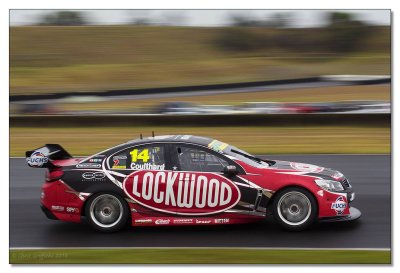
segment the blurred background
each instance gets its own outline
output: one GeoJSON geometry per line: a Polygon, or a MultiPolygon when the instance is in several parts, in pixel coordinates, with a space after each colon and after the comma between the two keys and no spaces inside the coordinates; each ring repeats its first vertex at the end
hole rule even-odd
{"type": "Polygon", "coordinates": [[[74,155],[88,155],[142,135],[181,134],[203,135],[219,139],[256,154],[311,153],[390,153],[391,97],[391,15],[390,10],[55,10],[10,10],[10,156],[23,156],[24,151],[50,143],[60,143],[74,155]]]}

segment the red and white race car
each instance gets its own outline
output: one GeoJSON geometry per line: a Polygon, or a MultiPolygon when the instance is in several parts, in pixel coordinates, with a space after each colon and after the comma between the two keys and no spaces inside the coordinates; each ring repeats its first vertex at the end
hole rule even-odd
{"type": "Polygon", "coordinates": [[[271,160],[263,160],[225,143],[210,138],[187,135],[172,135],[137,139],[106,150],[86,158],[74,158],[59,145],[49,144],[35,150],[26,152],[28,166],[48,169],[45,182],[42,187],[41,201],[42,209],[48,218],[76,222],[87,219],[91,226],[100,231],[109,232],[119,230],[129,222],[132,226],[175,225],[203,225],[248,223],[262,220],[271,214],[282,227],[292,230],[302,230],[316,221],[344,221],[358,219],[361,215],[360,211],[349,206],[355,195],[347,178],[338,171],[308,164],[271,160]]]}

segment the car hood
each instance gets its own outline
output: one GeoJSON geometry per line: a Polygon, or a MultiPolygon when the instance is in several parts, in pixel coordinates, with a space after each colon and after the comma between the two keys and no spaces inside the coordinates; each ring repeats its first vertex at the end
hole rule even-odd
{"type": "Polygon", "coordinates": [[[311,176],[320,177],[326,179],[333,179],[339,181],[346,179],[344,175],[340,172],[336,170],[329,168],[319,166],[305,163],[294,162],[286,161],[282,161],[276,160],[270,168],[276,169],[276,172],[282,173],[311,176]]]}

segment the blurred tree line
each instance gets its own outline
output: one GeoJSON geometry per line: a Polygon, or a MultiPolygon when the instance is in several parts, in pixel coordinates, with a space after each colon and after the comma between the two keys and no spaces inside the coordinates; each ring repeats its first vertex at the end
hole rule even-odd
{"type": "Polygon", "coordinates": [[[84,16],[79,12],[73,11],[61,11],[50,14],[44,15],[40,20],[39,25],[46,25],[65,26],[73,26],[86,25],[87,23],[84,16]]]}
{"type": "MultiPolygon", "coordinates": [[[[370,26],[365,23],[355,19],[351,13],[333,12],[328,15],[326,27],[305,29],[291,27],[292,19],[288,13],[276,13],[272,17],[265,19],[258,19],[236,15],[231,17],[231,24],[233,27],[222,28],[219,36],[214,42],[215,45],[223,50],[240,52],[247,51],[263,51],[272,49],[287,50],[298,52],[331,53],[344,53],[353,52],[359,50],[363,43],[372,33],[370,26]]],[[[39,25],[75,26],[85,25],[89,23],[79,11],[60,11],[42,17],[39,25]]],[[[151,24],[149,20],[145,18],[137,18],[132,20],[129,24],[138,25],[147,25],[151,24]]]]}
{"type": "Polygon", "coordinates": [[[357,51],[372,32],[370,26],[360,21],[356,20],[352,14],[339,12],[333,12],[328,15],[328,24],[324,27],[308,29],[302,29],[290,27],[291,19],[288,14],[275,14],[272,18],[264,20],[257,20],[239,16],[232,17],[232,24],[235,28],[227,28],[222,31],[220,36],[216,40],[216,44],[223,49],[237,51],[254,51],[274,48],[287,49],[291,51],[312,52],[323,52],[344,53],[357,51]],[[279,29],[279,31],[274,31],[274,29],[279,29]]]}

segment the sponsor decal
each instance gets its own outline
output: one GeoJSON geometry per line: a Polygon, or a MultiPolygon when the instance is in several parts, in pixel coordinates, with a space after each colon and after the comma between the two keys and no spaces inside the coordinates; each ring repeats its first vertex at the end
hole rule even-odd
{"type": "Polygon", "coordinates": [[[139,224],[143,224],[152,223],[153,222],[152,219],[137,219],[139,220],[135,220],[135,223],[139,224]]]}
{"type": "Polygon", "coordinates": [[[112,169],[126,169],[126,164],[127,156],[114,156],[112,160],[113,160],[113,164],[112,169]]]}
{"type": "Polygon", "coordinates": [[[197,224],[210,224],[211,222],[211,220],[200,220],[196,219],[195,222],[197,224]]]}
{"type": "Polygon", "coordinates": [[[77,163],[76,168],[101,168],[101,164],[93,163],[80,163],[82,164],[78,164],[77,163]]]}
{"type": "Polygon", "coordinates": [[[317,193],[318,195],[322,197],[324,194],[323,190],[319,190],[317,193]]]}
{"type": "Polygon", "coordinates": [[[130,168],[134,170],[164,170],[165,168],[165,164],[159,165],[154,164],[150,163],[146,163],[140,164],[133,162],[132,161],[130,168]]]}
{"type": "Polygon", "coordinates": [[[214,223],[218,224],[229,223],[229,218],[225,218],[221,219],[214,219],[214,223]]]}
{"type": "Polygon", "coordinates": [[[82,178],[86,180],[94,181],[99,180],[104,180],[105,178],[105,174],[102,172],[86,172],[82,174],[82,178]]]}
{"type": "Polygon", "coordinates": [[[126,166],[112,166],[112,169],[126,169],[126,166]]]}
{"type": "Polygon", "coordinates": [[[213,140],[212,142],[208,144],[208,148],[209,148],[218,152],[219,152],[223,151],[227,146],[228,148],[228,144],[226,143],[221,142],[217,140],[213,140]]]}
{"type": "Polygon", "coordinates": [[[181,218],[183,219],[174,219],[173,222],[175,224],[191,224],[193,223],[193,219],[181,218]]]}
{"type": "Polygon", "coordinates": [[[66,210],[67,213],[79,213],[79,209],[74,207],[67,207],[66,210]]]}
{"type": "Polygon", "coordinates": [[[337,215],[342,215],[344,211],[347,207],[347,203],[344,197],[343,196],[339,196],[336,200],[336,201],[332,203],[331,208],[331,209],[335,210],[337,215]]]}
{"type": "Polygon", "coordinates": [[[319,166],[308,164],[293,162],[291,162],[290,165],[292,168],[298,171],[312,173],[319,173],[323,171],[324,169],[324,168],[319,166]]]}
{"type": "Polygon", "coordinates": [[[92,158],[87,161],[89,162],[93,162],[100,163],[104,160],[103,159],[97,158],[92,158]]]}
{"type": "Polygon", "coordinates": [[[52,210],[61,212],[64,211],[64,207],[62,206],[53,205],[52,207],[51,205],[51,208],[52,210]]]}
{"type": "Polygon", "coordinates": [[[149,208],[163,212],[186,215],[205,215],[219,213],[232,207],[238,203],[240,199],[240,192],[237,186],[233,182],[218,174],[194,172],[190,173],[186,172],[158,171],[146,171],[142,170],[134,172],[125,178],[123,185],[123,189],[128,196],[140,204],[149,208]]]}
{"type": "Polygon", "coordinates": [[[157,219],[155,222],[156,225],[166,225],[170,223],[170,220],[168,219],[157,219]]]}
{"type": "Polygon", "coordinates": [[[26,161],[29,166],[34,167],[40,167],[44,164],[48,162],[48,157],[46,157],[43,153],[36,151],[38,152],[34,152],[30,157],[26,158],[26,161]]]}
{"type": "Polygon", "coordinates": [[[122,155],[118,155],[120,156],[113,156],[113,160],[116,159],[122,160],[120,159],[124,160],[125,159],[126,161],[127,157],[128,156],[122,155]]]}
{"type": "Polygon", "coordinates": [[[334,178],[336,180],[340,180],[344,175],[340,172],[337,172],[330,177],[334,178]]]}

